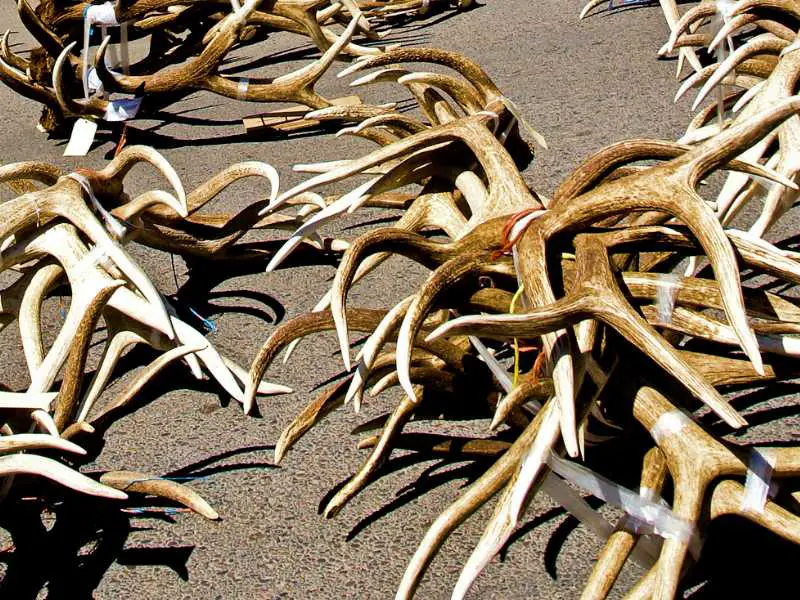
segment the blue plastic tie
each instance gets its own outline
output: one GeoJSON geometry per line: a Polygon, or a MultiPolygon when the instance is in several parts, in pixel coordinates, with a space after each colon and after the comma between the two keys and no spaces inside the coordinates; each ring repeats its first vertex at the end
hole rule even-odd
{"type": "Polygon", "coordinates": [[[189,306],[189,311],[196,317],[200,320],[207,331],[213,334],[217,332],[218,328],[214,320],[206,318],[201,315],[193,308],[189,306]]]}

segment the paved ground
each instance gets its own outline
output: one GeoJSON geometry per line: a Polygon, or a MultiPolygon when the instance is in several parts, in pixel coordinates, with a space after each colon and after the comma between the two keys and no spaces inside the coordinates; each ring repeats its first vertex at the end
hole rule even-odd
{"type": "MultiPolygon", "coordinates": [[[[362,418],[342,410],[305,438],[278,468],[273,465],[272,446],[291,417],[339,367],[332,336],[324,335],[300,347],[289,366],[271,368],[268,378],[294,387],[295,394],[260,401],[261,418],[248,418],[210,385],[194,383],[178,368],[167,371],[155,400],[111,429],[97,468],[131,468],[159,475],[182,469],[207,476],[192,484],[221,512],[221,523],[181,513],[174,520],[111,516],[101,509],[91,509],[31,538],[30,548],[0,555],[6,563],[6,585],[19,579],[24,569],[40,568],[42,581],[15,596],[35,595],[45,580],[51,597],[94,595],[99,598],[383,598],[391,596],[414,549],[434,517],[455,497],[468,472],[462,469],[450,474],[433,463],[397,466],[400,471],[375,483],[337,518],[326,522],[316,511],[325,494],[356,469],[363,457],[349,429],[387,405],[369,407],[362,418]],[[404,487],[420,479],[434,489],[422,495],[404,487]]],[[[667,30],[657,6],[624,10],[577,22],[580,3],[574,0],[491,0],[467,13],[439,15],[397,30],[397,41],[453,49],[475,58],[548,140],[551,149],[539,153],[525,177],[546,196],[579,161],[606,144],[628,137],[676,138],[688,120],[687,104],[672,105],[674,62],[655,60],[667,30]]],[[[170,124],[141,139],[163,150],[190,189],[234,161],[254,159],[270,162],[282,173],[284,188],[299,179],[289,168],[295,163],[354,156],[370,144],[320,135],[273,142],[242,137],[239,118],[259,111],[253,106],[197,93],[169,110],[200,122],[170,124]]],[[[542,499],[529,510],[522,533],[478,580],[472,598],[574,598],[588,573],[599,542],[542,499]]],[[[309,309],[324,291],[334,270],[327,265],[237,276],[211,285],[215,296],[208,302],[199,293],[188,301],[216,321],[219,330],[211,336],[218,349],[246,366],[277,323],[309,309]]],[[[70,167],[102,165],[112,144],[103,143],[84,159],[64,159],[62,143],[35,131],[39,108],[0,86],[0,163],[35,158],[70,167]]],[[[462,527],[446,545],[422,583],[419,598],[446,598],[488,515],[484,510],[462,527]]],[[[379,306],[409,289],[420,273],[397,261],[353,294],[352,306],[379,306]]],[[[139,248],[134,252],[163,292],[176,292],[169,256],[139,248]]],[[[7,333],[0,350],[4,382],[24,386],[23,364],[7,333]]],[[[241,185],[218,201],[218,208],[242,206],[265,193],[251,183],[241,185]]],[[[277,39],[236,54],[238,59],[291,47],[297,41],[277,39]]],[[[368,99],[403,99],[396,85],[367,90],[368,99]]],[[[19,27],[12,2],[0,6],[0,24],[19,27]]],[[[327,77],[322,89],[333,95],[345,90],[327,77]]],[[[139,167],[142,188],[160,183],[139,167]]],[[[179,259],[176,272],[181,286],[187,281],[184,265],[179,259]]],[[[26,521],[17,516],[3,525],[11,530],[26,521]]]]}

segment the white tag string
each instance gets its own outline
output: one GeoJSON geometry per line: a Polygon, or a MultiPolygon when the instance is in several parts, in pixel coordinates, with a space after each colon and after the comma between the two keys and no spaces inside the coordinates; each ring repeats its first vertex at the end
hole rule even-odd
{"type": "Polygon", "coordinates": [[[95,196],[90,183],[88,179],[82,175],[74,172],[67,175],[72,179],[79,183],[89,197],[92,204],[95,209],[101,216],[105,223],[106,229],[117,239],[121,240],[127,232],[126,227],[115,217],[102,206],[95,196]]]}

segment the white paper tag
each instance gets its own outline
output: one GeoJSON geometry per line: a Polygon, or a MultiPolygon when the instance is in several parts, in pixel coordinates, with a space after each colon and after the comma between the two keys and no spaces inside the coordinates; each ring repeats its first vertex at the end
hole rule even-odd
{"type": "Polygon", "coordinates": [[[126,121],[135,118],[141,105],[142,98],[126,98],[116,100],[109,102],[104,116],[104,120],[113,122],[126,121]]]}
{"type": "Polygon", "coordinates": [[[91,147],[98,126],[96,122],[88,119],[80,118],[75,123],[70,138],[63,155],[66,156],[85,156],[91,147]]]}

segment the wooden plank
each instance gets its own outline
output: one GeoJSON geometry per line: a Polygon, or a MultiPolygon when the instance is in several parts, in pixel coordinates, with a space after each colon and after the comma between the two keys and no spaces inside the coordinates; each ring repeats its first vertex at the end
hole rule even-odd
{"type": "MultiPolygon", "coordinates": [[[[259,133],[268,131],[291,132],[318,126],[321,122],[315,119],[305,119],[304,115],[314,109],[301,105],[300,106],[278,109],[261,114],[243,118],[243,125],[247,134],[259,133]]],[[[363,104],[359,96],[355,95],[333,99],[330,103],[335,106],[351,106],[363,104]]]]}

